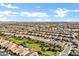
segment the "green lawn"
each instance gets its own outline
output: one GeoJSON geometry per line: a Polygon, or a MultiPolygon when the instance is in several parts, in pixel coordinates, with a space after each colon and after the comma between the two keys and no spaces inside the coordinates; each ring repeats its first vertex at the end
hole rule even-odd
{"type": "Polygon", "coordinates": [[[40,52],[42,55],[47,55],[51,56],[52,55],[56,55],[56,52],[60,50],[60,48],[46,45],[45,43],[32,40],[27,39],[23,39],[16,37],[11,37],[8,39],[15,43],[19,45],[23,45],[22,46],[30,48],[32,50],[40,52]],[[52,50],[46,50],[49,49],[50,48],[50,46],[52,50]],[[54,48],[55,51],[53,51],[54,48]]]}
{"type": "MultiPolygon", "coordinates": [[[[7,36],[9,41],[13,42],[19,45],[21,45],[25,47],[32,49],[31,50],[39,52],[40,56],[41,55],[53,56],[56,55],[57,51],[61,51],[62,48],[50,46],[50,45],[36,40],[31,40],[27,39],[14,36],[7,36]]],[[[4,37],[5,37],[5,36],[4,35],[4,37]]]]}

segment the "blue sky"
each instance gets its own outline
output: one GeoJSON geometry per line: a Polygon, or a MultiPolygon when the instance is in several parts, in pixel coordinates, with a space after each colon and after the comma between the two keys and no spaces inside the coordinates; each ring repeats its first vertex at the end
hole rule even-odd
{"type": "Polygon", "coordinates": [[[65,22],[65,21],[68,22],[75,22],[79,21],[79,4],[77,3],[69,3],[71,4],[65,3],[23,3],[25,4],[21,3],[1,3],[0,6],[0,21],[23,21],[30,22],[28,21],[35,22],[55,22],[53,21],[58,22],[62,22],[60,21],[65,22]]]}

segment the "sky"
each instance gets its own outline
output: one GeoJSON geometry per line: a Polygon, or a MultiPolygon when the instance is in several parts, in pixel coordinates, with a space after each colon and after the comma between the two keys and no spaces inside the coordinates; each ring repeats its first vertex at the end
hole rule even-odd
{"type": "Polygon", "coordinates": [[[0,21],[16,21],[23,22],[21,21],[26,22],[79,22],[79,3],[0,3],[0,21]]]}

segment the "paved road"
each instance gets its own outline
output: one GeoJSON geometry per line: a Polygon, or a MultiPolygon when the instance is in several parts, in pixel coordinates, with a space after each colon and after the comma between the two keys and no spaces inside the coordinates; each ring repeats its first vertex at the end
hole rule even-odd
{"type": "Polygon", "coordinates": [[[72,48],[72,45],[67,44],[65,48],[60,54],[60,56],[68,56],[72,48]]]}

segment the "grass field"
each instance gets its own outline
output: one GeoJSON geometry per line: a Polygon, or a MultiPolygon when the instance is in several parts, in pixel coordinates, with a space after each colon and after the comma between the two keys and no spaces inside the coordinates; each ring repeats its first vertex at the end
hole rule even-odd
{"type": "Polygon", "coordinates": [[[39,54],[51,56],[52,55],[56,55],[57,51],[60,51],[62,49],[60,48],[51,46],[42,42],[38,41],[31,40],[27,39],[22,39],[18,37],[14,36],[15,37],[11,37],[8,39],[15,43],[19,45],[21,45],[25,47],[30,48],[30,49],[36,51],[41,53],[39,54]]]}
{"type": "MultiPolygon", "coordinates": [[[[3,36],[4,37],[8,39],[6,40],[8,40],[15,43],[19,45],[21,45],[25,47],[29,48],[34,51],[36,51],[40,54],[38,55],[43,55],[52,56],[56,55],[57,51],[61,51],[63,49],[60,47],[58,47],[47,44],[46,43],[35,40],[31,40],[24,38],[13,36],[3,36]]],[[[2,38],[2,34],[1,36],[2,38]]]]}

